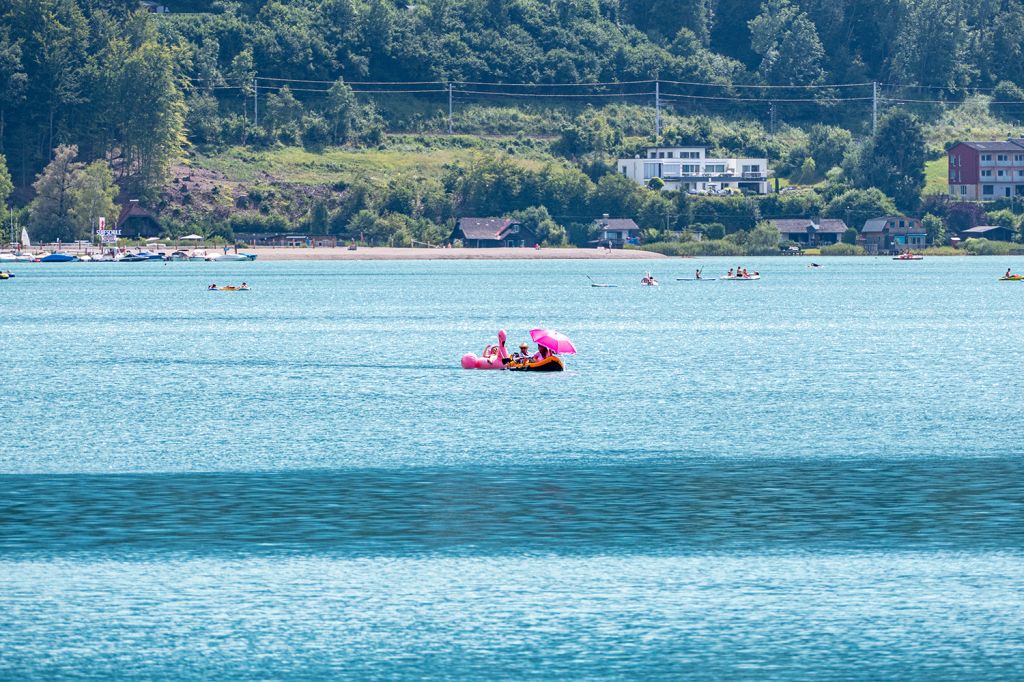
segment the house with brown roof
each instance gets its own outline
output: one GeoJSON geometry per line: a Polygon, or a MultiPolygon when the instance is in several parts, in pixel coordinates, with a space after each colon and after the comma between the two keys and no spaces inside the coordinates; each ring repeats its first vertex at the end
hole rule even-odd
{"type": "Polygon", "coordinates": [[[137,200],[130,200],[122,209],[116,223],[117,228],[123,238],[134,239],[156,237],[160,236],[162,229],[155,216],[149,211],[141,206],[137,200]]]}
{"type": "Polygon", "coordinates": [[[452,241],[461,240],[464,246],[473,248],[504,247],[534,247],[537,243],[536,236],[529,228],[519,221],[513,218],[503,218],[491,217],[487,218],[465,217],[459,219],[450,237],[452,241]]]}
{"type": "Polygon", "coordinates": [[[770,221],[778,230],[783,241],[791,241],[801,246],[810,248],[839,243],[848,228],[844,221],[840,219],[808,218],[804,219],[779,219],[770,221]]]}
{"type": "Polygon", "coordinates": [[[633,219],[627,218],[613,218],[603,217],[595,221],[598,231],[597,238],[589,242],[598,247],[607,246],[615,248],[621,248],[626,244],[639,244],[640,229],[633,219]]]}
{"type": "Polygon", "coordinates": [[[922,249],[927,246],[927,234],[920,219],[903,216],[885,216],[866,220],[857,241],[872,255],[892,253],[899,253],[904,251],[922,249]]]}

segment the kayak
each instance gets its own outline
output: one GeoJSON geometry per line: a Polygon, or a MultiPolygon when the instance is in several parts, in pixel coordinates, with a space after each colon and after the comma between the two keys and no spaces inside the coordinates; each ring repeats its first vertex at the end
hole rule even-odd
{"type": "Polygon", "coordinates": [[[212,289],[207,289],[210,291],[249,291],[250,287],[223,286],[212,289]]]}
{"type": "Polygon", "coordinates": [[[1024,275],[1012,275],[1008,277],[1003,277],[999,278],[999,281],[1024,281],[1024,275]]]}
{"type": "Polygon", "coordinates": [[[641,283],[644,286],[659,286],[659,283],[655,280],[642,280],[641,283]]]}
{"type": "Polygon", "coordinates": [[[549,355],[548,357],[537,361],[530,361],[523,363],[510,362],[506,367],[509,371],[529,371],[552,372],[564,370],[564,364],[561,359],[554,355],[549,355]]]}

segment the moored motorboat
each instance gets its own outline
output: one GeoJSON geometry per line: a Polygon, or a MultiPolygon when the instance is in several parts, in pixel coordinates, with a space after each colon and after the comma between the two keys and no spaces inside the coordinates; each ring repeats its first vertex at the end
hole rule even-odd
{"type": "Polygon", "coordinates": [[[134,263],[141,262],[147,262],[151,259],[147,255],[139,254],[132,254],[128,253],[121,256],[118,260],[120,262],[134,263]]]}
{"type": "Polygon", "coordinates": [[[38,258],[38,262],[45,263],[75,262],[79,260],[76,255],[60,252],[54,252],[38,258]]]}
{"type": "Polygon", "coordinates": [[[183,251],[175,251],[165,258],[169,261],[188,261],[189,257],[187,253],[183,251]]]}
{"type": "Polygon", "coordinates": [[[249,261],[254,259],[245,254],[235,253],[227,253],[223,254],[208,257],[207,260],[217,262],[234,262],[249,261]]]}
{"type": "Polygon", "coordinates": [[[923,260],[925,256],[914,254],[910,252],[906,252],[892,258],[893,260],[902,261],[914,261],[923,260]]]}

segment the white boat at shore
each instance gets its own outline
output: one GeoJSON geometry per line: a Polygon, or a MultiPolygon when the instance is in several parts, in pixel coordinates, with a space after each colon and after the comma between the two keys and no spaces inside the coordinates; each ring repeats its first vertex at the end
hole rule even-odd
{"type": "Polygon", "coordinates": [[[255,254],[250,255],[239,253],[226,253],[208,257],[207,260],[215,262],[236,262],[255,260],[255,254]]]}

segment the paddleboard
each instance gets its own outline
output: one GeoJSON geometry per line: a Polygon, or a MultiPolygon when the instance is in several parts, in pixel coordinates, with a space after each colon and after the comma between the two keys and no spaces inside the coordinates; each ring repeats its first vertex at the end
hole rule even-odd
{"type": "Polygon", "coordinates": [[[676,278],[676,281],[716,281],[718,278],[702,278],[689,277],[685,278],[676,278]]]}
{"type": "Polygon", "coordinates": [[[593,283],[592,282],[591,287],[596,288],[617,288],[618,286],[619,285],[611,284],[605,284],[593,283]]]}

